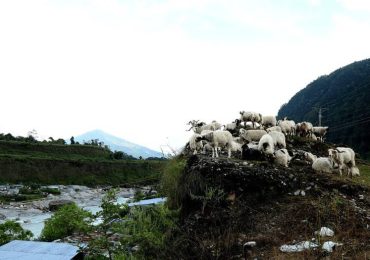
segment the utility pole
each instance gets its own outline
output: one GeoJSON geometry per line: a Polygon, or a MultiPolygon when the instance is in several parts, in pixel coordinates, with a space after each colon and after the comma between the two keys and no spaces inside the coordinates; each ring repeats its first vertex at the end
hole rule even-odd
{"type": "Polygon", "coordinates": [[[327,110],[327,108],[319,107],[312,107],[316,110],[318,110],[318,125],[321,126],[322,120],[322,112],[326,110],[327,110]]]}

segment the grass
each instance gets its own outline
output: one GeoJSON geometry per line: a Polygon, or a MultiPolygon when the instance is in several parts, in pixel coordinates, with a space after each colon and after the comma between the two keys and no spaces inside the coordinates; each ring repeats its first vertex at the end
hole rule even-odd
{"type": "Polygon", "coordinates": [[[178,193],[180,192],[178,188],[179,181],[185,167],[186,163],[186,159],[179,157],[175,157],[167,163],[164,169],[163,174],[161,178],[160,188],[160,192],[163,196],[167,197],[167,202],[168,206],[172,209],[176,209],[180,206],[179,195],[178,193]]]}
{"type": "Polygon", "coordinates": [[[17,194],[15,195],[0,195],[0,202],[5,202],[3,203],[12,202],[29,201],[37,200],[45,197],[44,195],[40,194],[17,194]]]}
{"type": "Polygon", "coordinates": [[[360,175],[359,177],[355,177],[354,180],[357,183],[365,185],[369,187],[370,187],[370,164],[361,164],[357,165],[360,171],[360,175]]]}
{"type": "Polygon", "coordinates": [[[5,156],[3,155],[17,156],[21,157],[23,156],[27,157],[42,158],[49,158],[56,159],[54,158],[65,159],[109,159],[110,152],[104,149],[98,147],[82,145],[64,145],[45,143],[32,143],[12,141],[6,141],[0,140],[0,155],[5,156]]]}
{"type": "Polygon", "coordinates": [[[154,180],[159,180],[166,162],[166,161],[127,160],[107,160],[95,158],[74,160],[75,159],[51,158],[40,158],[27,155],[8,155],[4,156],[0,156],[0,183],[21,183],[25,184],[32,183],[37,183],[42,185],[55,184],[75,184],[91,186],[102,185],[112,185],[116,186],[130,183],[151,182],[154,180]]]}

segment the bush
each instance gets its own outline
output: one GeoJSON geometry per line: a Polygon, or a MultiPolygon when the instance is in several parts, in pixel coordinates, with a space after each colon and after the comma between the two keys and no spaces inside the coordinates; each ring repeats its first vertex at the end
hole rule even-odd
{"type": "Polygon", "coordinates": [[[165,258],[167,242],[171,235],[173,229],[177,226],[175,225],[177,218],[177,212],[169,210],[165,205],[155,205],[150,207],[138,207],[132,208],[129,216],[123,227],[122,234],[126,234],[121,238],[121,243],[127,251],[127,255],[131,257],[133,256],[142,259],[161,259],[165,258]],[[134,252],[130,256],[130,249],[137,245],[138,250],[134,252]]]}
{"type": "Polygon", "coordinates": [[[1,224],[0,225],[0,245],[6,244],[7,243],[13,240],[29,240],[33,237],[33,233],[31,231],[23,229],[20,224],[14,221],[6,221],[5,223],[1,224]]]}
{"type": "Polygon", "coordinates": [[[41,192],[44,192],[50,194],[56,195],[60,195],[61,193],[59,189],[57,188],[50,188],[44,187],[46,188],[41,188],[41,192]]]}
{"type": "Polygon", "coordinates": [[[178,183],[181,176],[184,170],[186,164],[186,160],[184,158],[176,157],[166,163],[168,164],[165,167],[161,181],[160,187],[160,191],[163,196],[167,197],[167,205],[172,209],[176,209],[180,207],[178,199],[178,183]]]}
{"type": "Polygon", "coordinates": [[[91,221],[92,215],[91,213],[80,208],[75,204],[69,204],[71,205],[66,205],[59,209],[50,219],[46,220],[45,225],[42,231],[40,238],[43,241],[51,241],[65,237],[71,235],[75,232],[86,232],[91,230],[91,221]]]}
{"type": "Polygon", "coordinates": [[[168,241],[171,237],[177,218],[178,212],[169,210],[166,205],[155,205],[147,207],[133,207],[129,208],[127,204],[116,204],[116,190],[110,190],[104,197],[101,205],[102,211],[98,212],[96,216],[101,218],[101,222],[98,226],[94,227],[94,231],[100,235],[95,237],[90,241],[86,250],[88,256],[92,259],[106,259],[105,256],[109,259],[166,259],[165,255],[168,250],[168,241]],[[113,237],[120,239],[120,243],[114,242],[113,237]],[[135,247],[139,249],[135,251],[131,250],[135,247]]]}

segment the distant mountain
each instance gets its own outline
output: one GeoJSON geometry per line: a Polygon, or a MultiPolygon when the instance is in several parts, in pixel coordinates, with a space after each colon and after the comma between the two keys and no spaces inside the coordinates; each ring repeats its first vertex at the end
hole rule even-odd
{"type": "Polygon", "coordinates": [[[138,145],[130,142],[123,139],[104,132],[100,130],[94,130],[75,137],[75,141],[82,143],[85,141],[89,141],[93,139],[99,139],[99,141],[104,142],[104,144],[109,146],[112,151],[121,151],[137,158],[141,155],[143,158],[154,157],[162,157],[162,154],[160,152],[152,150],[143,146],[138,145]]]}
{"type": "Polygon", "coordinates": [[[363,157],[370,158],[370,59],[360,61],[350,64],[335,71],[328,75],[322,76],[312,82],[292,97],[289,102],[283,105],[278,112],[278,117],[282,118],[286,116],[298,122],[303,121],[309,121],[318,126],[318,116],[320,108],[322,113],[322,125],[329,126],[329,130],[327,140],[334,143],[350,145],[356,152],[361,153],[363,157]]]}

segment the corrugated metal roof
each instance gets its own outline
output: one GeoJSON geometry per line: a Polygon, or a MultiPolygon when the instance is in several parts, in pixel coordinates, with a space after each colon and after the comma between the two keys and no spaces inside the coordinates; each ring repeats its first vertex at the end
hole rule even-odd
{"type": "Polygon", "coordinates": [[[64,243],[43,242],[33,241],[26,241],[14,240],[0,247],[0,259],[3,260],[17,259],[26,260],[49,260],[68,260],[73,258],[78,252],[79,247],[64,243]]]}

